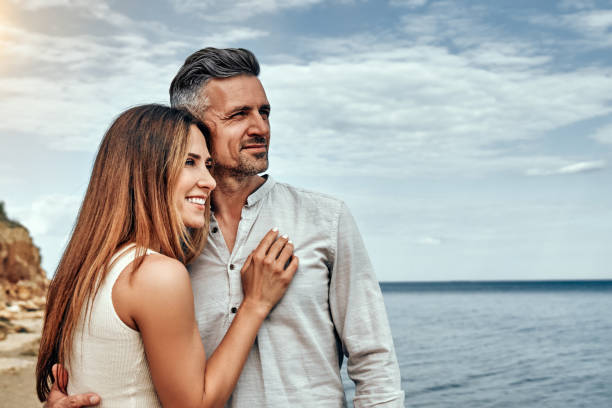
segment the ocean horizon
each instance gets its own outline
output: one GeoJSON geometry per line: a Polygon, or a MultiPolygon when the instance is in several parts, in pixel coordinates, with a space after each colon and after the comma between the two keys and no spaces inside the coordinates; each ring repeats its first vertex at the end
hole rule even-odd
{"type": "MultiPolygon", "coordinates": [[[[399,363],[406,407],[443,408],[449,407],[492,408],[545,408],[612,407],[612,291],[612,280],[596,280],[434,281],[380,282],[399,363]]],[[[354,394],[354,385],[348,378],[344,363],[343,378],[349,408],[354,394]]]]}
{"type": "Polygon", "coordinates": [[[476,290],[513,291],[533,290],[537,291],[542,290],[546,291],[551,290],[577,290],[602,291],[612,290],[612,279],[593,279],[583,280],[574,279],[570,280],[456,280],[434,281],[379,281],[382,292],[413,291],[472,291],[476,290]]]}

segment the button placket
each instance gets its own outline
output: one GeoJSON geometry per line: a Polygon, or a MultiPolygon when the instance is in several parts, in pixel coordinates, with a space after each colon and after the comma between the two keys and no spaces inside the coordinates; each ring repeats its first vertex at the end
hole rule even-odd
{"type": "Polygon", "coordinates": [[[230,286],[230,295],[228,305],[228,311],[230,322],[234,318],[239,308],[243,298],[241,276],[240,270],[241,266],[238,261],[242,259],[246,259],[246,256],[242,256],[243,247],[247,241],[247,237],[252,227],[256,217],[256,209],[252,206],[246,206],[242,209],[241,218],[238,227],[234,249],[230,255],[226,265],[226,270],[228,275],[230,286]]]}

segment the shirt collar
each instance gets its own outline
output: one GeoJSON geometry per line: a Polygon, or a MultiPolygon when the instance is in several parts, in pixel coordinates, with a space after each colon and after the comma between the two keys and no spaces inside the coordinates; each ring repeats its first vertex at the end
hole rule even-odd
{"type": "Polygon", "coordinates": [[[276,183],[276,181],[269,175],[265,174],[261,177],[265,178],[264,183],[257,189],[247,197],[247,201],[246,206],[251,207],[257,203],[269,193],[276,183]]]}

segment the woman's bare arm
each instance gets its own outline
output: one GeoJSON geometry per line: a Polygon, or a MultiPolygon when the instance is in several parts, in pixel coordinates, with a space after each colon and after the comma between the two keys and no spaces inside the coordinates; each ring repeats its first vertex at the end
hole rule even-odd
{"type": "Polygon", "coordinates": [[[283,268],[292,256],[293,246],[283,237],[276,239],[278,233],[271,231],[264,238],[256,250],[248,257],[242,270],[243,278],[244,300],[223,340],[207,362],[195,319],[193,297],[188,274],[184,266],[178,261],[159,255],[148,255],[138,271],[132,275],[129,291],[121,291],[120,308],[128,308],[133,322],[140,331],[156,391],[164,407],[222,407],[233,390],[262,322],[273,306],[280,300],[297,269],[297,258],[293,257],[288,267],[283,268]],[[129,300],[123,296],[129,292],[129,300]]]}

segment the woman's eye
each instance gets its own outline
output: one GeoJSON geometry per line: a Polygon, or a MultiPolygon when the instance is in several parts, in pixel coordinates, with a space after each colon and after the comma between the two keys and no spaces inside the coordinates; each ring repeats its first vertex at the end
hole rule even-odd
{"type": "Polygon", "coordinates": [[[196,165],[195,164],[195,160],[191,158],[188,158],[185,163],[185,165],[190,166],[196,165]]]}
{"type": "Polygon", "coordinates": [[[213,168],[213,161],[211,160],[207,160],[205,164],[206,168],[209,169],[209,170],[213,168]]]}

